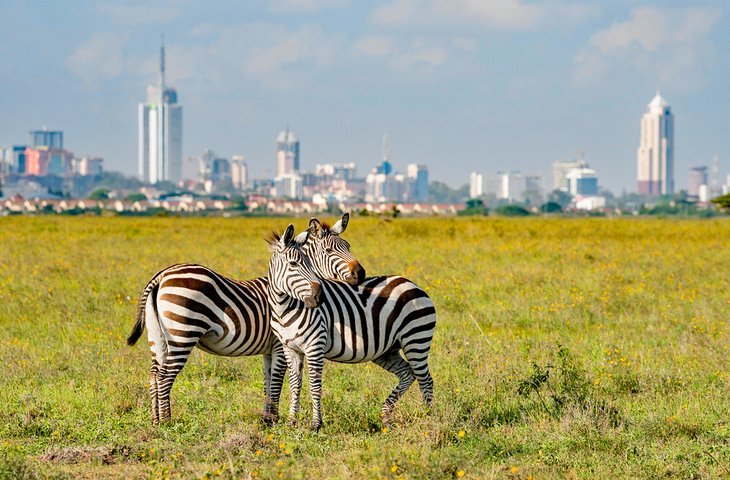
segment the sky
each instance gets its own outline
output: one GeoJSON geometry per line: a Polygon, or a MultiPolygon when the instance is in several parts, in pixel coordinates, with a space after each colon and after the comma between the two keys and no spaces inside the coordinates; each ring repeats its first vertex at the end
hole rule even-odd
{"type": "Polygon", "coordinates": [[[0,0],[0,145],[26,144],[29,130],[44,128],[64,130],[65,147],[78,155],[102,156],[107,170],[137,173],[137,104],[145,100],[147,85],[158,82],[160,36],[165,35],[168,85],[175,87],[184,110],[183,157],[199,156],[206,147],[223,156],[245,154],[252,178],[274,176],[276,135],[288,125],[300,139],[302,169],[313,170],[318,163],[355,162],[362,176],[381,160],[383,135],[388,134],[394,168],[404,172],[408,163],[427,164],[431,178],[456,187],[468,183],[470,172],[491,173],[510,170],[543,174],[549,186],[551,162],[583,156],[597,172],[600,184],[618,194],[636,189],[636,160],[641,116],[658,89],[675,113],[675,177],[678,188],[687,188],[689,166],[711,164],[714,153],[719,156],[721,184],[730,170],[730,83],[730,28],[727,1],[420,0],[389,0],[385,1],[325,0],[106,2],[77,0],[72,2],[0,0]]]}

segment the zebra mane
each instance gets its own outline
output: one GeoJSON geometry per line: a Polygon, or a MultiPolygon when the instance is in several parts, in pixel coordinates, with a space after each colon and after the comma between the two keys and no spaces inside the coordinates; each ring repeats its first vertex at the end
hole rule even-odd
{"type": "Polygon", "coordinates": [[[276,231],[272,231],[264,237],[268,244],[269,243],[270,247],[274,248],[279,241],[280,241],[281,237],[276,231]]]}
{"type": "Polygon", "coordinates": [[[331,230],[332,226],[325,222],[321,222],[320,227],[321,225],[321,230],[324,232],[328,232],[331,230]]]}

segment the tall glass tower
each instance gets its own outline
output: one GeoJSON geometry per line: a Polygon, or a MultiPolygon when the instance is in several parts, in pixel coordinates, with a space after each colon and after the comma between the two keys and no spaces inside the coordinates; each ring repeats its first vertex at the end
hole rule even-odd
{"type": "Polygon", "coordinates": [[[165,181],[176,183],[182,179],[182,106],[177,103],[177,91],[173,88],[168,88],[165,83],[165,52],[163,43],[160,50],[160,75],[158,85],[152,85],[147,87],[147,102],[138,104],[138,170],[139,178],[148,183],[155,183],[165,181]]]}
{"type": "Polygon", "coordinates": [[[674,190],[674,176],[673,115],[667,101],[658,92],[647,107],[647,111],[643,116],[641,122],[641,133],[640,144],[637,154],[637,173],[638,193],[642,195],[654,195],[671,194],[674,190]]]}
{"type": "Polygon", "coordinates": [[[276,176],[294,174],[298,174],[300,170],[300,145],[295,132],[289,130],[288,125],[286,130],[279,133],[276,140],[276,157],[277,161],[276,176]]]}

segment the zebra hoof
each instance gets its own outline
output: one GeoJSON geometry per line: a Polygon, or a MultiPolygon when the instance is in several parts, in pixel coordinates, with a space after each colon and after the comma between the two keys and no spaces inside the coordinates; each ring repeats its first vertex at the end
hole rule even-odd
{"type": "Polygon", "coordinates": [[[265,425],[270,427],[277,423],[278,421],[278,415],[264,412],[261,416],[261,420],[265,425]]]}
{"type": "Polygon", "coordinates": [[[318,433],[322,425],[321,423],[317,424],[313,423],[311,426],[311,430],[316,433],[318,433]]]}

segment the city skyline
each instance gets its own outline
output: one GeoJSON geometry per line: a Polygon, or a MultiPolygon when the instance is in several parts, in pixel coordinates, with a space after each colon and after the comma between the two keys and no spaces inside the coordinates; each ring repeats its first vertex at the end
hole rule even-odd
{"type": "Polygon", "coordinates": [[[639,124],[647,100],[658,88],[671,100],[676,119],[675,190],[687,188],[687,172],[692,165],[709,164],[715,152],[720,158],[720,179],[730,170],[730,146],[725,138],[730,116],[722,79],[728,75],[727,52],[721,48],[729,34],[726,4],[709,0],[688,8],[681,2],[589,2],[545,1],[455,2],[448,12],[440,1],[407,0],[366,5],[347,1],[285,0],[244,6],[163,3],[153,6],[85,2],[49,6],[51,15],[39,15],[39,7],[18,2],[3,3],[0,12],[9,21],[0,42],[7,66],[0,75],[0,89],[7,94],[0,99],[0,145],[19,143],[28,130],[43,125],[63,131],[77,153],[105,157],[105,169],[136,173],[137,128],[134,110],[141,89],[156,78],[158,34],[165,32],[169,51],[168,77],[185,96],[184,159],[210,147],[224,156],[246,154],[250,178],[275,177],[271,139],[286,124],[296,125],[302,144],[301,169],[312,170],[316,164],[354,162],[365,171],[379,160],[382,133],[391,135],[393,166],[402,171],[411,163],[428,164],[431,178],[456,187],[468,183],[470,171],[515,170],[540,173],[547,179],[553,162],[578,158],[580,150],[600,175],[601,185],[617,192],[634,191],[639,124]],[[73,29],[56,19],[81,17],[89,21],[73,29]],[[37,24],[37,33],[29,38],[20,25],[37,24]]]}

